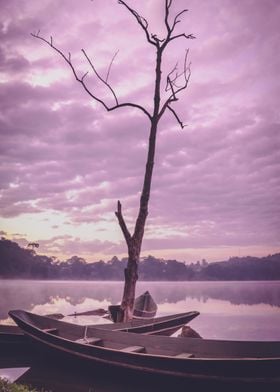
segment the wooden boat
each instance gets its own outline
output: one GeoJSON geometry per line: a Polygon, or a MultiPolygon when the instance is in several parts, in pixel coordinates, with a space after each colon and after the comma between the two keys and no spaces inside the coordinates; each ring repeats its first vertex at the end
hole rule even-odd
{"type": "Polygon", "coordinates": [[[160,335],[169,336],[171,335],[200,314],[196,311],[191,311],[189,312],[181,313],[177,314],[158,317],[151,319],[134,319],[128,322],[122,323],[107,324],[97,325],[99,324],[94,325],[95,328],[102,329],[110,331],[122,331],[135,333],[139,333],[147,335],[160,335]]]}
{"type": "MultiPolygon", "coordinates": [[[[172,334],[199,315],[199,312],[195,311],[188,312],[165,316],[159,317],[152,319],[139,319],[124,323],[113,323],[99,324],[91,325],[94,327],[109,330],[114,330],[138,333],[170,336],[172,334]]],[[[4,343],[10,344],[13,343],[23,343],[26,338],[20,328],[15,325],[0,325],[0,346],[4,343]]],[[[45,316],[43,317],[50,318],[45,316]]]]}
{"type": "Polygon", "coordinates": [[[153,318],[155,315],[157,311],[157,305],[149,292],[150,291],[147,291],[135,299],[133,317],[136,318],[153,318]]]}
{"type": "MultiPolygon", "coordinates": [[[[136,319],[147,319],[152,318],[156,315],[157,309],[157,305],[149,292],[150,291],[147,291],[135,299],[134,306],[133,318],[136,319]]],[[[119,305],[110,305],[108,308],[110,319],[114,322],[119,322],[120,319],[122,319],[122,313],[121,306],[119,305]]]]}
{"type": "Polygon", "coordinates": [[[280,342],[259,342],[204,340],[204,339],[157,336],[137,334],[127,332],[106,330],[93,327],[88,328],[85,336],[85,327],[74,325],[40,316],[20,310],[9,311],[10,315],[20,328],[43,349],[44,348],[56,358],[61,357],[74,361],[75,366],[83,368],[88,366],[91,370],[100,363],[107,373],[111,369],[131,371],[141,374],[150,374],[158,376],[176,377],[176,380],[203,381],[209,386],[209,382],[229,383],[276,384],[280,387],[280,342]]]}
{"type": "Polygon", "coordinates": [[[24,341],[25,337],[23,333],[20,328],[16,325],[6,325],[0,324],[0,346],[2,342],[3,343],[20,343],[24,341]]]}

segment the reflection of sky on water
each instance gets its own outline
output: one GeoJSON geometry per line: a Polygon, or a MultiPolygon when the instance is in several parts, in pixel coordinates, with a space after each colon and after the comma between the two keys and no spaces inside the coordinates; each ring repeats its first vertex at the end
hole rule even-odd
{"type": "Polygon", "coordinates": [[[210,339],[247,340],[280,340],[280,309],[263,303],[254,305],[235,305],[223,300],[215,300],[209,299],[205,302],[200,300],[187,298],[185,301],[179,301],[176,303],[166,303],[159,306],[158,313],[164,314],[177,313],[190,309],[200,311],[200,316],[196,318],[190,323],[191,327],[197,331],[202,337],[210,339]]]}
{"type": "Polygon", "coordinates": [[[69,298],[55,298],[52,302],[44,304],[36,305],[33,307],[31,311],[38,314],[45,314],[60,313],[65,316],[64,321],[81,324],[106,323],[106,319],[102,317],[98,316],[70,316],[70,314],[101,308],[106,310],[111,303],[107,301],[99,301],[89,298],[85,298],[83,302],[78,305],[80,306],[74,306],[69,302],[69,298]]]}
{"type": "MultiPolygon", "coordinates": [[[[27,367],[20,367],[16,368],[1,368],[0,371],[0,378],[6,380],[10,382],[14,382],[16,380],[30,368],[27,367]]],[[[2,391],[4,392],[7,390],[5,389],[2,391]]]]}
{"type": "MultiPolygon", "coordinates": [[[[196,309],[201,315],[191,322],[191,326],[205,338],[236,339],[280,340],[280,282],[138,282],[137,289],[137,296],[148,289],[158,304],[158,315],[162,315],[183,312],[196,309]]],[[[108,305],[119,303],[122,294],[123,282],[117,282],[30,281],[2,281],[0,288],[0,322],[9,322],[6,315],[10,309],[20,308],[40,314],[60,313],[67,315],[76,312],[81,312],[100,308],[107,309],[108,305]]],[[[66,321],[83,324],[92,323],[105,323],[107,319],[97,316],[80,316],[76,317],[66,317],[66,321]]]]}
{"type": "Polygon", "coordinates": [[[245,305],[240,304],[238,305],[229,303],[228,301],[222,300],[214,300],[210,298],[206,301],[202,301],[192,298],[186,298],[186,300],[179,301],[175,303],[168,303],[160,304],[158,309],[161,313],[165,314],[169,314],[173,312],[179,313],[185,309],[189,309],[196,310],[202,313],[226,314],[230,314],[230,315],[246,313],[248,315],[257,315],[264,312],[268,315],[273,314],[280,314],[280,309],[277,307],[273,307],[269,305],[265,304],[245,305]]]}

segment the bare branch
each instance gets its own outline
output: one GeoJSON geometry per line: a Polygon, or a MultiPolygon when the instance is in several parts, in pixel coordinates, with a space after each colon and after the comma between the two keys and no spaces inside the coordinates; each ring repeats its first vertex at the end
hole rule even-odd
{"type": "Polygon", "coordinates": [[[181,20],[178,18],[182,15],[188,11],[189,10],[185,9],[181,11],[176,15],[174,19],[171,28],[168,20],[169,16],[169,10],[172,4],[172,1],[174,0],[166,0],[165,3],[165,23],[167,30],[168,34],[168,38],[170,38],[171,34],[174,30],[177,23],[178,24],[181,20]]]}
{"type": "Polygon", "coordinates": [[[190,34],[186,35],[185,33],[180,34],[176,35],[177,36],[170,37],[170,41],[174,40],[175,39],[183,37],[187,39],[193,39],[197,38],[192,34],[190,34]]]}
{"type": "Polygon", "coordinates": [[[174,19],[172,25],[169,22],[169,10],[172,4],[172,0],[165,0],[165,23],[167,31],[167,35],[166,37],[164,46],[166,46],[168,42],[172,41],[173,39],[178,38],[182,36],[184,36],[187,38],[195,38],[192,34],[188,35],[184,34],[180,34],[176,36],[172,37],[172,34],[177,24],[181,22],[180,16],[181,16],[189,10],[185,9],[184,9],[177,14],[174,19]]]}
{"type": "Polygon", "coordinates": [[[88,75],[88,71],[82,76],[81,80],[83,81],[86,76],[88,75]]]}
{"type": "Polygon", "coordinates": [[[113,95],[117,106],[119,104],[118,101],[117,97],[114,91],[110,85],[107,81],[106,79],[105,81],[97,71],[92,62],[88,56],[85,50],[83,49],[81,50],[84,55],[89,63],[92,69],[99,80],[107,86],[113,95]]]}
{"type": "Polygon", "coordinates": [[[187,66],[187,61],[189,50],[186,50],[184,61],[183,71],[180,74],[176,73],[175,79],[171,79],[171,75],[175,72],[177,68],[177,63],[175,66],[167,76],[167,80],[165,92],[171,90],[171,94],[167,99],[163,105],[161,109],[159,114],[159,118],[162,118],[161,117],[167,108],[172,112],[182,128],[183,128],[182,124],[183,124],[179,119],[174,110],[168,105],[171,103],[178,100],[177,95],[179,93],[187,88],[189,80],[191,75],[191,71],[190,67],[191,63],[187,66]],[[176,83],[182,75],[184,76],[184,81],[182,85],[178,87],[176,83]]]}
{"type": "Polygon", "coordinates": [[[173,0],[165,0],[165,19],[164,19],[168,34],[168,37],[171,33],[171,29],[168,21],[169,13],[169,8],[171,7],[172,1],[173,0]]]}
{"type": "MultiPolygon", "coordinates": [[[[157,41],[153,41],[150,37],[148,29],[148,23],[146,19],[138,14],[135,10],[128,6],[125,1],[121,0],[118,0],[118,3],[126,7],[129,11],[136,19],[138,23],[144,31],[148,42],[155,46],[159,46],[158,45],[157,41]]],[[[153,39],[155,38],[153,37],[152,37],[153,39]]]]}
{"type": "Polygon", "coordinates": [[[186,126],[188,125],[184,124],[183,123],[179,118],[179,117],[176,112],[171,106],[167,105],[166,107],[171,111],[179,124],[182,129],[186,126]]]}
{"type": "Polygon", "coordinates": [[[176,74],[175,79],[171,80],[171,75],[176,71],[178,66],[178,61],[173,68],[168,74],[166,80],[166,84],[165,91],[169,91],[173,86],[172,87],[172,82],[177,79],[178,75],[177,71],[176,74]],[[170,86],[169,88],[167,87],[170,86]]]}
{"type": "Polygon", "coordinates": [[[187,63],[188,56],[189,50],[189,49],[187,49],[185,54],[184,61],[183,71],[179,74],[176,73],[176,75],[174,79],[172,81],[170,77],[171,74],[168,75],[169,79],[169,84],[172,91],[172,94],[170,98],[177,94],[181,91],[187,88],[188,83],[190,78],[191,72],[190,67],[191,63],[190,62],[188,66],[187,63]],[[184,78],[184,83],[181,85],[183,86],[177,86],[176,83],[183,74],[184,78]],[[178,88],[175,91],[174,87],[178,88]]]}
{"type": "MultiPolygon", "coordinates": [[[[86,74],[85,74],[81,77],[79,77],[75,68],[72,63],[71,58],[71,54],[69,51],[68,56],[68,57],[59,49],[52,44],[52,42],[39,35],[40,31],[39,29],[36,34],[31,32],[31,36],[40,40],[44,42],[48,45],[60,55],[68,65],[70,67],[75,78],[82,86],[87,93],[95,100],[101,104],[107,111],[111,111],[124,107],[129,107],[136,108],[140,110],[151,120],[151,118],[152,118],[150,114],[145,108],[140,105],[132,103],[127,102],[125,103],[118,103],[114,106],[110,107],[101,99],[92,93],[85,83],[84,81],[86,74]]],[[[93,68],[95,69],[93,65],[92,63],[93,68]]]]}
{"type": "MultiPolygon", "coordinates": [[[[173,86],[173,82],[171,81],[169,75],[167,78],[167,84],[169,85],[172,92],[172,97],[170,97],[170,101],[172,98],[172,102],[173,101],[179,100],[176,98],[175,91],[173,86]]],[[[168,91],[167,89],[166,91],[168,91]]]]}
{"type": "Polygon", "coordinates": [[[126,103],[119,103],[119,104],[112,107],[107,107],[108,112],[109,111],[112,111],[119,108],[125,107],[129,107],[136,108],[140,110],[141,110],[151,121],[152,117],[148,111],[143,107],[140,105],[128,102],[124,102],[126,103]]]}
{"type": "Polygon", "coordinates": [[[162,39],[158,38],[156,34],[152,34],[151,36],[158,44],[159,47],[159,44],[165,41],[165,39],[162,39]]]}
{"type": "Polygon", "coordinates": [[[122,214],[122,206],[120,202],[121,201],[118,201],[117,206],[117,210],[115,213],[115,214],[117,218],[122,231],[126,241],[127,245],[129,245],[131,241],[131,235],[127,227],[122,214]]]}
{"type": "Polygon", "coordinates": [[[114,55],[112,59],[108,68],[107,74],[105,79],[106,83],[108,80],[112,65],[119,51],[119,49],[114,55]]]}
{"type": "Polygon", "coordinates": [[[185,13],[189,11],[186,9],[185,9],[183,10],[176,15],[174,19],[173,24],[171,28],[171,32],[173,32],[175,28],[176,24],[180,23],[181,21],[182,20],[178,18],[184,14],[185,13]]]}
{"type": "Polygon", "coordinates": [[[72,63],[71,58],[71,54],[69,53],[67,58],[63,52],[52,44],[52,42],[39,35],[31,33],[32,36],[36,38],[41,40],[47,44],[61,56],[69,66],[71,69],[76,80],[81,83],[83,87],[91,97],[100,103],[108,110],[108,106],[104,103],[104,101],[99,98],[92,93],[85,84],[83,78],[80,78],[77,73],[72,63]]]}

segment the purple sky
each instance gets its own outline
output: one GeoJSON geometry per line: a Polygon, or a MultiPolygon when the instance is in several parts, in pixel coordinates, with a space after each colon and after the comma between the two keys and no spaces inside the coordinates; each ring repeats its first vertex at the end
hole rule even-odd
{"type": "MultiPolygon", "coordinates": [[[[124,109],[108,113],[85,94],[61,58],[42,42],[30,36],[38,31],[47,38],[52,35],[56,45],[67,53],[71,51],[73,61],[82,74],[91,69],[79,49],[85,49],[100,73],[105,74],[114,53],[119,50],[110,74],[110,80],[121,102],[132,101],[151,109],[154,68],[154,48],[146,43],[144,33],[131,15],[115,0],[8,0],[0,0],[1,13],[0,68],[1,73],[0,140],[1,155],[0,176],[0,232],[23,245],[35,241],[40,243],[39,252],[64,258],[77,254],[91,261],[110,258],[114,255],[125,256],[126,248],[114,214],[117,200],[121,199],[124,214],[131,229],[137,212],[145,162],[149,123],[141,111],[124,109]]],[[[225,259],[230,256],[261,255],[279,252],[279,203],[280,129],[279,125],[280,15],[280,0],[174,0],[173,13],[187,7],[188,12],[178,26],[178,32],[194,33],[196,40],[180,40],[170,46],[164,65],[164,72],[169,71],[177,61],[182,65],[185,49],[189,48],[192,73],[189,86],[176,104],[176,110],[187,127],[181,130],[172,115],[166,113],[160,124],[149,214],[142,254],[189,261],[205,258],[209,261],[225,259]]],[[[165,32],[162,20],[164,0],[126,0],[129,4],[149,20],[150,30],[161,38],[165,32]]],[[[111,104],[112,96],[89,74],[87,81],[90,88],[111,104]]]]}

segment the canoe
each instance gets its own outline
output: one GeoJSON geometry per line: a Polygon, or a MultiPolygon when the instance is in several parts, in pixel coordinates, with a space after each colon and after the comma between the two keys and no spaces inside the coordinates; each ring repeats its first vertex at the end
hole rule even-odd
{"type": "MultiPolygon", "coordinates": [[[[96,324],[91,326],[107,330],[113,330],[147,334],[153,334],[169,336],[191,321],[193,319],[199,315],[199,312],[195,311],[188,312],[165,316],[159,317],[152,319],[139,319],[124,323],[116,323],[96,324]]],[[[22,343],[25,341],[25,337],[21,329],[15,325],[0,325],[0,345],[4,343],[22,343]]],[[[41,316],[46,318],[50,318],[46,316],[41,316]]]]}
{"type": "Polygon", "coordinates": [[[133,317],[136,318],[153,318],[155,315],[157,311],[157,305],[149,292],[150,291],[147,291],[135,299],[133,317]]]}
{"type": "Polygon", "coordinates": [[[20,328],[16,325],[6,325],[0,324],[0,344],[5,342],[6,343],[20,343],[25,341],[25,337],[22,332],[20,328]]]}
{"type": "Polygon", "coordinates": [[[123,323],[105,324],[98,324],[94,325],[95,328],[102,329],[110,331],[122,331],[134,333],[138,333],[148,335],[160,335],[169,336],[171,335],[200,314],[196,311],[191,311],[189,312],[181,313],[153,318],[145,319],[134,319],[128,322],[123,323]]]}
{"type": "Polygon", "coordinates": [[[280,387],[280,342],[227,341],[146,335],[120,331],[111,331],[89,326],[85,332],[85,326],[73,325],[20,310],[15,310],[8,313],[23,331],[27,335],[55,358],[62,357],[66,360],[74,361],[75,366],[83,368],[87,366],[93,371],[95,365],[102,365],[107,374],[110,369],[132,371],[140,374],[150,374],[157,377],[163,376],[192,381],[204,381],[208,386],[211,381],[215,382],[244,384],[276,384],[280,387]]]}
{"type": "MultiPolygon", "coordinates": [[[[134,305],[133,318],[136,319],[152,319],[156,315],[157,309],[157,305],[148,290],[146,292],[139,296],[140,297],[135,298],[134,305]]],[[[114,322],[119,322],[120,319],[122,319],[122,314],[121,305],[110,305],[108,308],[110,319],[114,322]]]]}

